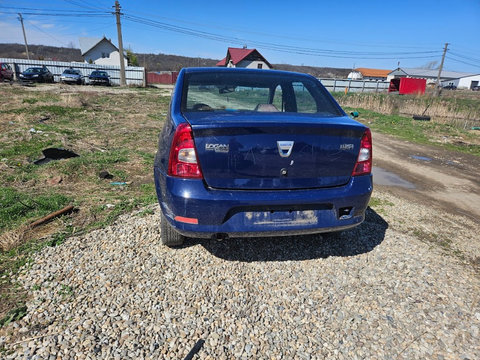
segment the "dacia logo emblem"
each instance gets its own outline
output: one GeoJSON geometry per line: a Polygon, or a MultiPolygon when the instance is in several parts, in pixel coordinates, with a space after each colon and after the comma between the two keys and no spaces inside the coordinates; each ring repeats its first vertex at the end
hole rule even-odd
{"type": "Polygon", "coordinates": [[[277,145],[279,153],[281,157],[289,157],[292,151],[294,143],[294,141],[277,141],[277,145]]]}

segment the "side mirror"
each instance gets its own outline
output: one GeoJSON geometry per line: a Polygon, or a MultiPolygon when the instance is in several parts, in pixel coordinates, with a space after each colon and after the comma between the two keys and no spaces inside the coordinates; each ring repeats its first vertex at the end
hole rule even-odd
{"type": "Polygon", "coordinates": [[[353,118],[357,118],[359,115],[360,114],[356,111],[352,111],[350,114],[353,118]]]}

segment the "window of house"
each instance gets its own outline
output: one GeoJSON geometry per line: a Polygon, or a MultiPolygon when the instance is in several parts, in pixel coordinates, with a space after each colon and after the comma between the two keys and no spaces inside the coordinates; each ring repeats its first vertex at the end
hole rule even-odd
{"type": "Polygon", "coordinates": [[[262,69],[263,65],[264,64],[259,63],[257,66],[258,69],[262,69]]]}

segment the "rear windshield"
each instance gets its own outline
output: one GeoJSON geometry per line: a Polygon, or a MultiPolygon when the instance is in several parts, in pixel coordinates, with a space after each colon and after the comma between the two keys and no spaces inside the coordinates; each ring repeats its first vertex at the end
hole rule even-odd
{"type": "Polygon", "coordinates": [[[106,72],[102,71],[95,71],[91,73],[91,75],[96,76],[105,76],[105,77],[109,75],[106,72]]]}
{"type": "Polygon", "coordinates": [[[42,68],[28,68],[28,69],[23,72],[25,73],[40,73],[42,70],[42,68]]]}
{"type": "Polygon", "coordinates": [[[214,111],[243,111],[318,114],[325,116],[338,116],[342,115],[338,106],[323,87],[316,80],[300,75],[271,73],[267,70],[256,73],[228,73],[224,72],[212,73],[194,73],[186,74],[182,102],[182,111],[187,112],[214,111]]]}
{"type": "Polygon", "coordinates": [[[80,71],[78,70],[67,69],[62,73],[67,74],[71,74],[80,75],[80,71]]]}

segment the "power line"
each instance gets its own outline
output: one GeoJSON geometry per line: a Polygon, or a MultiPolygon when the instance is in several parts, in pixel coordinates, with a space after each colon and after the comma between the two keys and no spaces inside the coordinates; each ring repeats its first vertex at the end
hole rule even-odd
{"type": "MultiPolygon", "coordinates": [[[[328,41],[316,38],[314,39],[305,37],[285,35],[284,34],[278,35],[275,33],[268,33],[256,31],[252,31],[251,29],[239,28],[233,28],[230,26],[222,26],[209,23],[209,24],[190,21],[168,17],[158,16],[156,14],[155,19],[163,19],[176,22],[204,27],[213,28],[224,30],[264,36],[284,39],[306,41],[313,41],[323,43],[328,43],[348,45],[365,46],[376,46],[386,48],[391,48],[420,49],[424,49],[424,46],[405,46],[396,44],[392,45],[391,43],[368,43],[354,42],[356,43],[333,40],[328,41]]],[[[133,11],[128,11],[129,14],[150,15],[143,12],[133,11]]]]}
{"type": "Polygon", "coordinates": [[[70,46],[66,43],[58,39],[52,35],[42,29],[34,24],[33,22],[27,20],[31,26],[35,27],[36,29],[52,38],[53,39],[62,44],[68,46],[66,47],[70,46]]]}
{"type": "Polygon", "coordinates": [[[290,53],[338,58],[385,59],[399,59],[422,58],[429,58],[436,57],[442,52],[438,51],[394,52],[367,52],[345,51],[326,49],[320,49],[292,46],[235,38],[181,26],[172,25],[167,23],[130,15],[124,15],[124,18],[130,21],[170,31],[192,36],[223,42],[238,44],[243,44],[246,42],[271,50],[290,53]],[[422,55],[420,56],[410,56],[412,55],[422,55]]]}
{"type": "Polygon", "coordinates": [[[480,65],[476,64],[469,63],[464,61],[460,60],[447,56],[446,57],[447,59],[460,63],[464,64],[469,65],[476,68],[480,68],[480,65]]]}
{"type": "MultiPolygon", "coordinates": [[[[72,17],[107,17],[111,16],[111,13],[104,13],[106,14],[98,13],[52,13],[36,12],[32,12],[24,11],[26,12],[22,12],[22,14],[36,16],[59,16],[63,17],[67,16],[72,17]]],[[[11,15],[16,13],[12,12],[0,11],[0,13],[5,14],[9,14],[11,15]]]]}
{"type": "Polygon", "coordinates": [[[465,59],[471,61],[478,62],[480,65],[480,59],[478,59],[462,55],[458,54],[455,52],[450,51],[449,53],[454,56],[460,58],[465,59]]]}
{"type": "Polygon", "coordinates": [[[92,4],[90,4],[85,1],[84,1],[65,0],[64,1],[73,5],[78,6],[84,8],[84,7],[92,9],[101,10],[105,10],[103,9],[98,7],[92,4]]]}
{"type": "MultiPolygon", "coordinates": [[[[16,11],[24,10],[29,11],[46,11],[57,12],[78,13],[99,13],[99,10],[91,11],[93,10],[70,10],[60,9],[40,8],[34,8],[16,7],[0,6],[0,8],[5,9],[16,11]]],[[[111,14],[111,12],[105,10],[101,12],[111,14]]]]}

